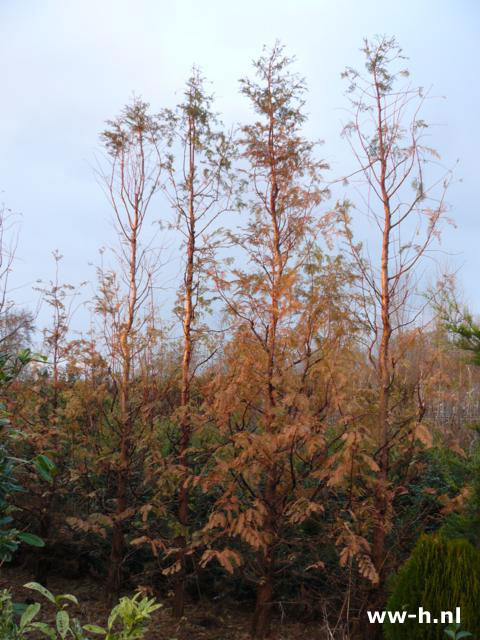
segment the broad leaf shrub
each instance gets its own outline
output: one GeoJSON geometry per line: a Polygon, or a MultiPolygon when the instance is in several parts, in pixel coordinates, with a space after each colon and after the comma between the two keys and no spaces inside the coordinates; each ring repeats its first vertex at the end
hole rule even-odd
{"type": "MultiPolygon", "coordinates": [[[[450,611],[455,615],[455,608],[460,606],[462,628],[467,629],[475,635],[480,633],[480,552],[465,539],[447,539],[439,535],[431,536],[422,535],[419,540],[410,557],[401,568],[393,581],[393,589],[387,603],[387,609],[392,612],[405,610],[418,615],[419,606],[431,614],[432,620],[436,618],[440,620],[440,611],[450,611]]],[[[404,623],[392,623],[386,620],[384,624],[385,640],[444,640],[446,624],[420,623],[415,619],[406,619],[404,623]]]]}
{"type": "Polygon", "coordinates": [[[463,640],[461,639],[472,637],[472,635],[470,632],[461,630],[459,623],[452,624],[447,627],[444,632],[450,638],[454,640],[463,640]]]}
{"type": "Polygon", "coordinates": [[[131,598],[123,597],[110,613],[105,627],[94,625],[82,625],[78,619],[70,616],[67,609],[69,603],[79,604],[75,596],[68,594],[54,596],[49,590],[37,583],[31,582],[24,586],[38,592],[57,608],[54,626],[38,619],[41,608],[40,603],[34,603],[25,608],[19,620],[16,620],[15,609],[8,590],[0,591],[0,640],[26,640],[34,634],[40,633],[51,640],[90,640],[95,637],[107,640],[141,640],[146,632],[151,614],[162,606],[153,599],[141,598],[139,592],[131,598]]]}
{"type": "MultiPolygon", "coordinates": [[[[32,546],[40,547],[45,545],[43,540],[34,534],[20,531],[10,525],[13,521],[11,513],[15,510],[9,501],[12,494],[23,490],[15,478],[15,468],[5,442],[11,434],[10,416],[3,398],[6,388],[16,379],[20,376],[25,367],[36,358],[42,360],[42,356],[32,354],[30,350],[21,350],[18,354],[0,353],[0,398],[2,398],[0,402],[0,565],[4,562],[10,560],[22,542],[32,546]]],[[[45,464],[51,469],[56,466],[47,458],[42,456],[41,464],[45,464]]],[[[34,465],[40,464],[36,459],[34,465]]]]}

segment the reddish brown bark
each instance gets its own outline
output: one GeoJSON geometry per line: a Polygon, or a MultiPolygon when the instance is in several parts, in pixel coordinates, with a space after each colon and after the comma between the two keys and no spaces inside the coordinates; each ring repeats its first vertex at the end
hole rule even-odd
{"type": "MultiPolygon", "coordinates": [[[[186,264],[184,279],[184,312],[183,323],[184,345],[182,363],[180,436],[178,463],[184,470],[187,466],[186,452],[190,443],[191,432],[190,385],[192,350],[192,326],[194,317],[193,300],[193,285],[196,232],[195,197],[195,141],[196,135],[194,117],[190,115],[188,124],[189,178],[188,220],[187,225],[188,230],[186,264]]],[[[186,560],[185,556],[186,538],[182,534],[176,538],[175,543],[179,548],[177,559],[181,568],[176,577],[173,610],[176,618],[181,618],[184,612],[185,604],[186,570],[186,560]]],[[[183,479],[181,478],[178,495],[178,521],[182,527],[187,527],[189,522],[189,493],[183,479]]]]}

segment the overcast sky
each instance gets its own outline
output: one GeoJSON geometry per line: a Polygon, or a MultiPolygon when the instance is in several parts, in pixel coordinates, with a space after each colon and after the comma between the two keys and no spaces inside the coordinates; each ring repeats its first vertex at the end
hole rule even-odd
{"type": "MultiPolygon", "coordinates": [[[[251,60],[258,57],[263,46],[280,39],[297,59],[296,69],[306,77],[309,88],[307,134],[325,141],[322,151],[332,168],[329,179],[345,172],[345,145],[339,135],[347,103],[340,74],[346,65],[361,66],[361,39],[378,34],[394,35],[403,48],[415,83],[432,88],[432,94],[447,97],[428,104],[426,118],[435,124],[431,139],[447,168],[459,161],[448,199],[457,228],[445,228],[441,245],[449,255],[441,259],[457,269],[468,303],[480,313],[480,181],[478,176],[480,84],[477,79],[480,59],[480,3],[475,0],[243,0],[239,2],[217,0],[0,0],[2,95],[0,103],[0,189],[3,203],[21,216],[20,238],[12,281],[19,304],[35,306],[38,295],[31,290],[36,278],[49,279],[53,276],[52,250],[59,249],[64,256],[61,278],[72,283],[94,278],[99,248],[113,242],[110,209],[94,174],[95,154],[99,149],[98,135],[107,119],[116,116],[134,92],[144,98],[155,111],[176,104],[191,67],[195,62],[211,82],[217,107],[227,125],[250,118],[248,102],[238,94],[238,78],[251,74],[251,60]]],[[[151,213],[153,219],[168,220],[171,214],[165,207],[151,213]]],[[[48,318],[44,309],[39,318],[40,324],[48,318]]]]}

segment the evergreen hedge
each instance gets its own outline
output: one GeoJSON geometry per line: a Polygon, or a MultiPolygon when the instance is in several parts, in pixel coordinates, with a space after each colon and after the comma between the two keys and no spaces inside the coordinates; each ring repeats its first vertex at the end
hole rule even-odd
{"type": "Polygon", "coordinates": [[[415,619],[406,619],[404,623],[392,623],[385,618],[384,633],[386,640],[446,640],[444,631],[447,624],[440,624],[440,611],[451,611],[455,617],[456,606],[461,608],[461,629],[472,633],[475,638],[480,632],[480,551],[465,539],[447,539],[439,535],[421,535],[410,557],[401,568],[392,583],[393,590],[387,602],[387,610],[393,612],[407,610],[407,613],[418,614],[419,607],[431,613],[431,618],[439,620],[437,624],[420,623],[415,619]]]}

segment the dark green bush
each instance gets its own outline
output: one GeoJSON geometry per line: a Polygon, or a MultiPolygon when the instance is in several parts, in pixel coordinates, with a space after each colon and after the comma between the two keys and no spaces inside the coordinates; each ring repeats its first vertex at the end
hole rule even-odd
{"type": "MultiPolygon", "coordinates": [[[[418,614],[419,606],[431,614],[432,620],[436,618],[440,620],[440,611],[452,611],[454,615],[456,606],[461,608],[461,628],[476,634],[480,633],[480,552],[465,539],[447,539],[439,535],[431,536],[422,535],[410,557],[397,574],[392,583],[393,590],[387,604],[387,609],[392,612],[405,610],[409,613],[418,614]]],[[[392,623],[386,620],[384,626],[385,639],[390,640],[444,640],[446,624],[420,623],[415,619],[406,619],[404,623],[392,623]]]]}
{"type": "MultiPolygon", "coordinates": [[[[468,540],[476,547],[480,547],[480,448],[477,446],[474,451],[470,454],[468,460],[461,460],[467,477],[463,484],[469,486],[470,493],[461,511],[450,513],[446,518],[439,532],[446,538],[464,538],[468,540]]],[[[462,487],[458,487],[456,492],[459,492],[462,487]]]]}

